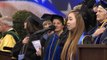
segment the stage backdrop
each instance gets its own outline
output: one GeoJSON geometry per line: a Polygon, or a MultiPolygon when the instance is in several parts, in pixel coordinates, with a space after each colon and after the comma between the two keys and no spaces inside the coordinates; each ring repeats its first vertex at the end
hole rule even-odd
{"type": "Polygon", "coordinates": [[[32,12],[36,15],[40,17],[45,13],[48,13],[62,15],[64,18],[68,11],[69,11],[75,6],[83,1],[84,0],[2,0],[4,1],[0,0],[0,12],[4,17],[5,15],[12,16],[16,11],[21,10],[27,10],[32,12]]]}
{"type": "MultiPolygon", "coordinates": [[[[0,0],[0,13],[3,15],[7,15],[11,16],[12,15],[18,10],[27,10],[32,12],[38,16],[41,17],[44,13],[48,13],[62,15],[64,18],[65,16],[72,8],[80,3],[82,3],[84,1],[92,1],[90,0],[0,0]]],[[[96,2],[100,1],[101,0],[96,0],[96,2]]],[[[107,0],[104,0],[106,1],[107,1],[107,0]]]]}

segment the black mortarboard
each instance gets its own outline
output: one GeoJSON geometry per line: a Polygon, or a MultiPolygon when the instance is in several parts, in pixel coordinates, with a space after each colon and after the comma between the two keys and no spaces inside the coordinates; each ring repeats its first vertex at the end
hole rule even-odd
{"type": "Polygon", "coordinates": [[[95,5],[99,6],[100,4],[103,8],[107,8],[107,2],[102,0],[101,0],[95,5]]]}
{"type": "Polygon", "coordinates": [[[55,19],[59,19],[64,26],[64,20],[62,16],[58,15],[52,15],[51,21],[53,21],[55,19]]]}
{"type": "Polygon", "coordinates": [[[44,20],[51,20],[52,16],[52,14],[48,14],[47,13],[43,14],[41,18],[44,20]]]}

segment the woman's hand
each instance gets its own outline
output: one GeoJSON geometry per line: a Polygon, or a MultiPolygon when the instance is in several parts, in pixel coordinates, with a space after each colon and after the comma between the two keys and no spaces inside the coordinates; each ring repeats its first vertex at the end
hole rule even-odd
{"type": "Polygon", "coordinates": [[[42,54],[41,48],[40,47],[37,51],[36,49],[36,54],[37,56],[41,56],[42,54]]]}
{"type": "Polygon", "coordinates": [[[22,42],[23,44],[27,44],[29,41],[29,37],[28,36],[24,38],[22,42]]]}

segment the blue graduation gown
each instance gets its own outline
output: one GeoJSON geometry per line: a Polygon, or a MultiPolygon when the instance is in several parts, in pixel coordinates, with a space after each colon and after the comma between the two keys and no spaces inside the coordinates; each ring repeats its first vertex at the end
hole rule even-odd
{"type": "Polygon", "coordinates": [[[78,42],[78,44],[82,44],[83,43],[83,39],[85,35],[85,32],[83,32],[78,42]]]}
{"type": "Polygon", "coordinates": [[[59,40],[60,40],[57,34],[53,34],[45,49],[44,54],[46,55],[43,56],[43,60],[60,60],[61,48],[59,44],[59,40]]]}
{"type": "MultiPolygon", "coordinates": [[[[107,28],[106,29],[102,34],[98,35],[100,36],[93,37],[94,39],[94,43],[97,44],[101,44],[103,41],[107,36],[107,28]]],[[[88,35],[92,35],[98,28],[101,24],[97,24],[96,27],[95,27],[88,32],[88,35]]],[[[106,26],[105,24],[104,28],[105,27],[107,27],[107,24],[106,26]]]]}

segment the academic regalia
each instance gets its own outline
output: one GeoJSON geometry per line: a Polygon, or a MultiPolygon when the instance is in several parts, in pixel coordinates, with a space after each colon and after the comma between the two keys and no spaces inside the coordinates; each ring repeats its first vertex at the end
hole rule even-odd
{"type": "Polygon", "coordinates": [[[95,39],[94,43],[97,44],[101,44],[105,42],[103,42],[107,36],[107,27],[106,29],[103,33],[98,36],[93,39],[95,39]]]}
{"type": "Polygon", "coordinates": [[[35,28],[32,26],[32,30],[30,31],[28,31],[29,37],[29,41],[27,45],[27,48],[25,53],[24,60],[40,60],[42,58],[39,56],[37,56],[35,47],[34,46],[32,42],[35,41],[40,40],[42,34],[35,34],[35,32],[39,29],[40,29],[41,29],[42,25],[41,26],[42,23],[40,19],[41,18],[36,17],[38,16],[32,15],[34,16],[31,15],[28,19],[31,24],[34,25],[35,25],[36,28],[39,28],[37,29],[33,29],[35,28]],[[38,25],[37,26],[37,24],[38,24],[38,25]]]}
{"type": "Polygon", "coordinates": [[[67,31],[64,31],[60,36],[60,37],[55,33],[51,35],[48,39],[48,41],[47,41],[45,46],[44,49],[43,60],[60,60],[61,51],[62,51],[64,44],[67,38],[67,31]]]}
{"type": "Polygon", "coordinates": [[[11,52],[12,49],[15,45],[20,40],[17,33],[13,28],[10,29],[6,32],[2,34],[2,37],[1,40],[3,41],[0,43],[0,59],[3,59],[3,56],[4,56],[4,59],[8,59],[9,58],[10,59],[12,57],[12,52],[11,52]],[[5,47],[7,47],[6,49],[5,47]],[[5,49],[4,49],[5,48],[5,49]],[[6,58],[7,57],[7,58],[6,58]]]}
{"type": "Polygon", "coordinates": [[[26,43],[26,45],[21,42],[23,41],[19,41],[15,46],[13,50],[14,54],[14,57],[18,58],[18,56],[19,56],[21,51],[22,51],[24,44],[25,46],[25,47],[22,54],[24,54],[24,59],[22,60],[36,60],[34,59],[39,60],[41,59],[41,57],[36,55],[36,48],[35,50],[33,43],[32,45],[32,41],[40,40],[41,36],[40,34],[36,35],[31,35],[30,37],[30,41],[29,41],[27,45],[26,43]],[[20,48],[19,49],[19,47],[20,47],[20,48]]]}
{"type": "Polygon", "coordinates": [[[19,53],[22,48],[24,44],[23,45],[22,40],[21,40],[17,42],[12,50],[13,58],[14,56],[17,60],[18,58],[19,53]],[[20,47],[20,48],[19,49],[19,47],[20,47]]]}
{"type": "MultiPolygon", "coordinates": [[[[48,21],[49,22],[51,22],[52,14],[48,14],[47,13],[43,14],[41,18],[42,20],[42,25],[48,21]]],[[[49,36],[49,33],[53,32],[51,31],[47,31],[44,33],[43,34],[41,38],[41,44],[43,48],[44,46],[46,41],[49,36]]]]}
{"type": "MultiPolygon", "coordinates": [[[[91,37],[94,39],[93,44],[101,44],[106,37],[107,35],[107,27],[106,29],[103,33],[98,36],[94,37],[91,37]]],[[[93,36],[92,35],[99,27],[100,26],[103,24],[99,23],[95,26],[97,27],[95,27],[88,32],[87,35],[93,36]]],[[[107,26],[106,24],[105,27],[107,26]]]]}
{"type": "MultiPolygon", "coordinates": [[[[79,45],[83,44],[83,39],[86,33],[87,32],[83,32],[79,39],[78,44],[79,45]]],[[[78,51],[77,49],[76,53],[72,58],[72,60],[78,60],[78,51]]],[[[69,46],[67,49],[68,51],[69,46]]],[[[68,59],[66,58],[65,58],[66,60],[68,59]]],[[[67,53],[66,56],[67,58],[67,53]]],[[[72,41],[71,42],[72,44],[72,41]]],[[[70,47],[70,44],[69,45],[70,47]]]]}
{"type": "Polygon", "coordinates": [[[41,18],[43,19],[43,23],[45,21],[51,20],[52,16],[52,14],[48,14],[47,13],[43,14],[41,18]]]}
{"type": "MultiPolygon", "coordinates": [[[[107,24],[104,26],[106,29],[104,32],[98,36],[93,37],[92,35],[100,26],[101,28],[101,26],[105,20],[104,19],[102,23],[100,23],[98,22],[96,26],[88,32],[88,35],[92,36],[94,39],[93,44],[101,44],[103,42],[107,35],[107,29],[106,26],[107,28],[107,24]]],[[[103,9],[107,8],[107,2],[106,2],[102,0],[101,0],[94,5],[98,6],[99,6],[99,5],[103,7],[101,8],[105,8],[103,9]]]]}
{"type": "MultiPolygon", "coordinates": [[[[105,42],[103,42],[107,36],[107,24],[105,24],[104,27],[106,28],[104,32],[98,36],[96,38],[97,42],[96,40],[96,43],[101,44],[105,42]]],[[[104,8],[107,12],[106,7],[107,9],[107,2],[102,0],[100,0],[97,4],[98,7],[99,5],[103,7],[101,8],[104,8]]],[[[107,19],[104,20],[105,22],[107,19]]],[[[100,25],[101,26],[103,23],[100,25]]],[[[107,23],[107,22],[106,22],[106,23],[107,23]]]]}
{"type": "Polygon", "coordinates": [[[83,32],[78,42],[78,46],[79,44],[83,44],[83,39],[86,33],[84,32],[83,32]]]}
{"type": "MultiPolygon", "coordinates": [[[[68,30],[64,30],[59,32],[61,33],[60,36],[58,34],[54,33],[50,36],[46,42],[44,47],[44,51],[42,60],[60,60],[60,56],[64,45],[67,38],[68,33],[67,35],[68,31],[68,30]]],[[[56,15],[52,15],[51,21],[54,21],[54,19],[58,19],[62,24],[63,26],[64,24],[64,20],[62,16],[56,15]]]]}
{"type": "MultiPolygon", "coordinates": [[[[81,36],[80,37],[79,42],[78,40],[78,45],[84,44],[83,43],[83,39],[86,34],[86,32],[83,32],[81,36]]],[[[78,49],[73,59],[76,60],[78,60],[78,49]]]]}
{"type": "Polygon", "coordinates": [[[106,29],[102,35],[101,35],[99,43],[101,44],[106,43],[107,43],[107,41],[104,42],[105,38],[106,40],[107,34],[107,27],[106,29]]]}
{"type": "Polygon", "coordinates": [[[27,35],[29,38],[29,42],[27,44],[23,44],[22,41],[18,42],[14,48],[14,52],[13,50],[15,56],[17,57],[21,56],[20,52],[22,51],[24,46],[26,45],[26,48],[24,49],[24,53],[21,54],[25,55],[20,58],[24,57],[22,58],[25,58],[22,60],[40,60],[41,59],[39,55],[38,57],[36,54],[36,48],[35,50],[33,43],[32,45],[32,41],[40,40],[41,35],[39,34],[34,34],[39,28],[40,30],[42,26],[41,25],[42,22],[41,22],[40,18],[39,18],[33,14],[31,12],[31,15],[27,18],[25,22],[28,23],[28,26],[30,27],[26,28],[28,35],[27,35]],[[15,53],[16,51],[16,55],[15,53]],[[29,24],[30,23],[30,26],[29,24]],[[37,28],[37,29],[36,30],[36,28],[37,28]],[[19,47],[20,47],[20,48],[19,49],[19,47]]]}
{"type": "MultiPolygon", "coordinates": [[[[97,44],[102,44],[102,43],[105,39],[107,36],[107,27],[106,29],[107,25],[106,23],[103,27],[105,27],[106,28],[104,32],[98,36],[92,38],[94,38],[94,43],[97,44]]],[[[107,2],[102,0],[100,0],[97,4],[96,2],[96,6],[100,6],[98,5],[103,6],[101,7],[107,11],[106,9],[107,7],[107,2]]],[[[102,23],[98,23],[97,26],[98,27],[94,30],[94,33],[96,29],[97,30],[100,26],[101,27],[104,22],[106,22],[107,24],[106,20],[107,20],[106,18],[105,21],[104,19],[102,23]]]]}

